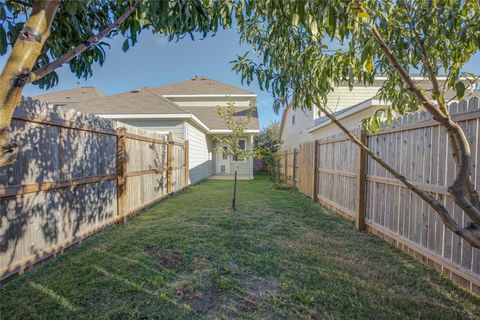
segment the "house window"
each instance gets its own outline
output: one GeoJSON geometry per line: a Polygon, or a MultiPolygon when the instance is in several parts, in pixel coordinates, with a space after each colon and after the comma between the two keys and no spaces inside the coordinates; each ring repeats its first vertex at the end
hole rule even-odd
{"type": "Polygon", "coordinates": [[[243,139],[238,141],[238,146],[240,150],[245,151],[246,149],[246,140],[243,139]]]}
{"type": "MultiPolygon", "coordinates": [[[[246,141],[245,139],[242,139],[238,140],[238,148],[243,151],[247,150],[246,149],[246,141]]],[[[239,161],[236,157],[234,157],[234,161],[239,161]]],[[[245,162],[245,160],[240,160],[240,161],[245,162]]]]}
{"type": "Polygon", "coordinates": [[[292,115],[292,125],[295,125],[295,115],[292,115]]]}

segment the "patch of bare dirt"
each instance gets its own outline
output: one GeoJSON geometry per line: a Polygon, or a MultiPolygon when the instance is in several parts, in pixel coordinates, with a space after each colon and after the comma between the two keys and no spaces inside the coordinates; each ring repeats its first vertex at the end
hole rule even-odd
{"type": "Polygon", "coordinates": [[[243,287],[248,290],[248,294],[243,297],[241,303],[241,307],[248,309],[255,309],[261,305],[265,295],[278,292],[279,286],[279,282],[278,278],[274,277],[263,278],[257,277],[247,277],[242,278],[241,281],[243,287]]]}
{"type": "Polygon", "coordinates": [[[177,265],[181,262],[182,256],[180,251],[176,249],[172,249],[168,250],[159,252],[156,260],[158,265],[161,267],[169,269],[173,269],[177,267],[177,265]]]}
{"type": "Polygon", "coordinates": [[[176,292],[177,290],[177,296],[178,300],[190,305],[193,311],[198,312],[202,312],[210,309],[213,303],[217,301],[222,293],[221,289],[217,288],[212,288],[203,292],[199,293],[192,293],[189,289],[182,287],[177,287],[176,292]]]}
{"type": "Polygon", "coordinates": [[[210,265],[210,261],[208,259],[204,258],[195,258],[194,257],[193,262],[194,265],[199,267],[200,268],[204,268],[209,266],[210,265]]]}
{"type": "Polygon", "coordinates": [[[251,293],[244,297],[243,298],[242,304],[244,308],[250,309],[254,309],[258,307],[261,303],[261,298],[255,293],[251,293]]]}

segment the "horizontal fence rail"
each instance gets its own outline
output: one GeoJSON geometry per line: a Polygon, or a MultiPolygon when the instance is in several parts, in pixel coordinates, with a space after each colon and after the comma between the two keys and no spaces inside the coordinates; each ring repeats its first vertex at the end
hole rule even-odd
{"type": "MultiPolygon", "coordinates": [[[[472,292],[480,294],[480,250],[476,249],[446,228],[437,213],[377,163],[368,157],[352,142],[343,134],[304,143],[300,146],[298,155],[300,163],[298,189],[305,194],[341,215],[356,221],[359,229],[366,229],[433,267],[472,292]]],[[[448,192],[448,187],[454,179],[456,166],[445,130],[425,112],[421,112],[400,118],[392,127],[370,135],[354,132],[369,148],[411,181],[436,197],[448,208],[456,222],[463,226],[467,226],[470,220],[454,202],[448,192]]],[[[471,147],[472,161],[471,173],[476,189],[480,189],[480,136],[480,118],[479,101],[476,97],[466,101],[450,104],[450,111],[465,131],[471,147]]],[[[295,154],[296,150],[283,152],[283,172],[287,182],[293,185],[293,179],[297,174],[291,154],[295,154]]]]}
{"type": "Polygon", "coordinates": [[[44,259],[56,254],[65,248],[116,222],[125,222],[127,217],[188,185],[188,141],[174,139],[172,134],[164,135],[148,131],[115,121],[59,107],[48,106],[30,99],[24,100],[15,112],[11,126],[11,136],[20,148],[16,162],[0,169],[0,280],[4,280],[44,259]]]}

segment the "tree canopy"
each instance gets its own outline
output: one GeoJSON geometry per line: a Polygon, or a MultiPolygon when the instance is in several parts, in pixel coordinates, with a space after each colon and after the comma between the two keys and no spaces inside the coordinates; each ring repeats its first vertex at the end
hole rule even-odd
{"type": "Polygon", "coordinates": [[[273,93],[276,111],[290,104],[294,108],[310,109],[314,105],[372,158],[434,209],[448,228],[474,246],[480,249],[480,201],[471,178],[471,155],[469,143],[461,126],[450,117],[445,94],[449,90],[455,91],[456,99],[463,99],[470,81],[475,84],[477,77],[473,74],[462,74],[462,68],[480,48],[480,2],[475,0],[320,0],[283,2],[269,1],[251,1],[247,3],[244,16],[238,22],[242,41],[249,43],[261,61],[257,63],[247,53],[239,56],[233,61],[233,69],[242,74],[242,80],[249,83],[256,79],[260,86],[273,93]],[[453,156],[456,161],[456,175],[448,190],[455,202],[473,222],[466,227],[458,224],[440,200],[409,180],[366,146],[334,117],[332,111],[325,107],[327,96],[338,85],[346,83],[351,87],[374,84],[376,74],[385,77],[378,94],[382,100],[388,101],[389,106],[377,113],[363,124],[365,128],[374,131],[379,129],[381,120],[391,121],[396,115],[402,115],[423,108],[447,131],[453,156]],[[410,71],[416,71],[431,84],[425,88],[411,76],[410,71]],[[445,75],[444,81],[439,81],[439,75],[445,75]]]}
{"type": "Polygon", "coordinates": [[[238,56],[234,61],[234,70],[242,74],[242,79],[248,83],[257,80],[260,86],[270,91],[275,97],[275,109],[278,110],[290,103],[295,107],[310,109],[314,103],[314,96],[324,102],[328,93],[341,83],[348,83],[349,87],[374,84],[376,74],[387,78],[379,92],[379,97],[390,102],[390,107],[369,122],[372,130],[378,129],[380,116],[386,116],[391,119],[394,114],[403,114],[418,110],[420,103],[410,90],[375,38],[378,32],[402,69],[416,72],[433,82],[430,88],[419,88],[427,98],[443,104],[446,90],[454,90],[461,99],[466,93],[465,81],[461,81],[462,76],[475,80],[474,74],[462,74],[463,67],[480,48],[480,2],[476,0],[429,0],[367,1],[325,0],[321,1],[294,1],[290,2],[264,1],[252,1],[247,6],[245,18],[237,20],[242,41],[251,44],[256,55],[262,59],[258,64],[248,54],[238,56]],[[444,74],[447,79],[440,84],[437,77],[444,74]]]}
{"type": "MultiPolygon", "coordinates": [[[[51,27],[50,33],[34,66],[34,70],[44,67],[68,52],[78,45],[84,43],[90,48],[68,62],[71,71],[78,77],[88,78],[93,74],[92,66],[95,62],[102,65],[107,56],[105,49],[109,47],[108,43],[103,40],[88,44],[88,39],[110,26],[132,6],[135,10],[128,17],[111,32],[107,34],[105,38],[111,38],[118,35],[124,38],[122,49],[126,51],[136,43],[141,32],[147,29],[156,34],[167,36],[171,41],[186,36],[192,37],[196,34],[201,37],[214,32],[223,27],[230,27],[232,22],[232,4],[227,1],[217,1],[213,2],[200,0],[158,1],[136,0],[131,1],[119,0],[80,0],[76,1],[62,1],[57,11],[51,27]]],[[[31,13],[35,0],[18,1],[14,0],[0,1],[0,55],[6,55],[13,46],[31,13]]],[[[58,84],[58,77],[55,70],[36,82],[42,88],[50,88],[58,84]]]]}
{"type": "Polygon", "coordinates": [[[204,37],[209,33],[214,33],[221,27],[230,27],[232,22],[232,11],[234,7],[232,1],[179,0],[175,1],[125,0],[7,0],[0,2],[0,55],[9,54],[8,59],[0,76],[0,166],[4,166],[14,161],[17,153],[17,146],[10,140],[9,127],[14,111],[20,101],[24,85],[33,81],[42,88],[51,88],[59,82],[55,69],[68,63],[72,72],[78,77],[86,78],[92,75],[92,66],[95,62],[102,65],[106,58],[105,47],[109,46],[102,39],[120,34],[125,38],[122,48],[125,52],[138,41],[138,35],[147,28],[154,33],[166,36],[171,40],[181,38],[187,35],[199,34],[204,37]]]}

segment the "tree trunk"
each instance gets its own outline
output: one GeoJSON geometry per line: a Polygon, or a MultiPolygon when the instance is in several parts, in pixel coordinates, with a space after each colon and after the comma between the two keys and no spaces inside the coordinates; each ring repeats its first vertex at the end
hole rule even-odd
{"type": "Polygon", "coordinates": [[[234,179],[234,187],[233,191],[232,208],[234,210],[236,210],[236,193],[237,177],[237,168],[235,168],[234,179]]]}
{"type": "Polygon", "coordinates": [[[14,111],[20,100],[24,85],[28,80],[30,73],[40,54],[46,39],[49,37],[51,25],[61,1],[59,0],[37,0],[33,2],[31,15],[26,22],[15,43],[11,53],[0,76],[0,167],[12,162],[16,155],[16,146],[11,143],[9,128],[14,111]]]}

